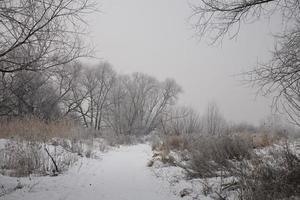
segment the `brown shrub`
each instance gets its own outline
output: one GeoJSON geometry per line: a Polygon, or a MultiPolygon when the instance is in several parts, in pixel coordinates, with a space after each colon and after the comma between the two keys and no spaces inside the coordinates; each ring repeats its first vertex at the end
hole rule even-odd
{"type": "Polygon", "coordinates": [[[251,143],[253,148],[261,148],[273,145],[275,143],[276,143],[281,140],[286,138],[282,137],[284,136],[273,135],[269,133],[258,133],[252,134],[241,132],[243,133],[237,133],[233,135],[236,136],[237,136],[244,140],[245,140],[249,143],[251,143]]]}
{"type": "Polygon", "coordinates": [[[279,135],[274,135],[266,133],[263,133],[259,134],[254,134],[252,137],[253,148],[261,148],[265,147],[270,146],[284,139],[285,140],[286,138],[278,136],[279,135]]]}
{"type": "Polygon", "coordinates": [[[172,136],[168,136],[165,141],[164,144],[166,147],[172,150],[185,150],[183,149],[187,148],[187,141],[185,137],[184,139],[184,137],[180,135],[181,136],[177,135],[170,135],[172,136]]]}
{"type": "Polygon", "coordinates": [[[156,143],[152,144],[152,149],[154,152],[154,156],[153,154],[152,160],[149,161],[148,166],[152,166],[153,165],[155,160],[159,160],[165,164],[167,163],[173,165],[174,165],[175,161],[175,158],[170,155],[170,151],[172,150],[176,150],[180,151],[184,150],[187,146],[187,139],[182,136],[173,135],[171,136],[167,136],[163,142],[161,143],[156,143]]]}
{"type": "Polygon", "coordinates": [[[174,156],[173,158],[170,154],[170,150],[165,145],[161,145],[158,149],[156,149],[153,155],[151,160],[148,162],[147,166],[151,167],[154,163],[155,160],[158,160],[165,164],[167,163],[173,165],[174,165],[175,161],[174,156]]]}

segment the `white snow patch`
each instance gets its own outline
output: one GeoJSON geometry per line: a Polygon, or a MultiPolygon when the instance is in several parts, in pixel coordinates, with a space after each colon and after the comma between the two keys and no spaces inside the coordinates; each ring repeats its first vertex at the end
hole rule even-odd
{"type": "Polygon", "coordinates": [[[145,144],[130,146],[121,146],[120,148],[112,150],[104,154],[102,160],[86,158],[82,158],[72,167],[65,173],[56,177],[45,177],[15,178],[0,176],[0,186],[15,188],[18,180],[23,187],[12,192],[4,196],[0,197],[0,199],[11,200],[49,200],[57,200],[61,199],[68,200],[96,199],[107,200],[169,200],[181,199],[180,197],[173,195],[169,189],[169,184],[165,181],[158,179],[146,165],[152,154],[150,146],[145,144]]]}

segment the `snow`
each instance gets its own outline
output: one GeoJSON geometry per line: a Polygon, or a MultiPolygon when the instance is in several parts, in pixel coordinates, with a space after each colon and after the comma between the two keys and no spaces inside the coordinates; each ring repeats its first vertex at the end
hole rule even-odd
{"type": "MultiPolygon", "coordinates": [[[[194,200],[198,199],[205,200],[213,200],[217,197],[214,191],[219,191],[221,182],[231,182],[233,177],[227,178],[221,181],[219,177],[203,179],[187,179],[185,170],[181,168],[167,163],[163,163],[159,160],[155,160],[152,167],[147,167],[147,163],[152,159],[153,152],[148,144],[141,144],[129,146],[121,146],[118,148],[110,148],[103,152],[103,141],[94,141],[92,145],[83,146],[84,152],[92,147],[92,156],[90,158],[78,156],[78,160],[68,171],[55,177],[47,176],[33,176],[21,178],[17,178],[0,175],[0,200],[12,200],[16,199],[25,200],[61,200],[59,199],[68,200],[94,199],[109,200],[174,200],[178,199],[189,200],[194,200]]],[[[272,149],[282,148],[279,144],[274,146],[258,150],[256,152],[267,156],[272,149]]],[[[178,162],[183,161],[179,153],[171,152],[170,155],[178,162]]],[[[290,146],[293,152],[300,152],[300,145],[291,143],[290,146]]],[[[227,199],[233,199],[236,195],[234,191],[229,191],[226,193],[227,199]]],[[[0,149],[4,147],[7,140],[0,140],[0,149]]],[[[52,145],[48,144],[49,150],[52,145]]]]}
{"type": "MultiPolygon", "coordinates": [[[[170,189],[177,197],[184,193],[184,197],[181,199],[188,200],[210,200],[219,199],[217,192],[220,193],[222,183],[230,183],[234,181],[236,177],[228,177],[221,179],[221,177],[207,178],[199,179],[201,178],[196,178],[188,179],[186,176],[186,172],[181,167],[175,166],[171,164],[161,162],[159,159],[155,159],[153,165],[152,169],[156,176],[163,180],[168,181],[170,185],[170,189]]],[[[255,149],[254,152],[257,155],[262,157],[264,162],[268,162],[269,165],[276,167],[281,160],[273,156],[272,155],[273,151],[279,155],[284,150],[286,143],[282,142],[278,144],[274,144],[270,146],[259,149],[255,149]]],[[[296,155],[300,155],[300,140],[290,141],[288,143],[290,151],[296,155]]],[[[225,199],[229,200],[238,199],[238,191],[232,190],[225,190],[221,192],[225,199]]],[[[186,160],[182,158],[182,152],[177,152],[171,151],[169,155],[173,157],[177,163],[185,166],[183,161],[186,160]]]]}
{"type": "MultiPolygon", "coordinates": [[[[181,167],[172,165],[168,163],[164,163],[159,159],[154,159],[154,162],[152,166],[153,171],[157,177],[169,183],[170,189],[174,195],[182,197],[181,200],[211,200],[220,199],[216,192],[219,192],[222,183],[228,183],[233,181],[233,177],[229,177],[221,179],[220,177],[204,178],[189,178],[187,172],[181,167]]],[[[169,155],[173,157],[176,163],[186,167],[188,166],[185,160],[186,155],[181,152],[175,151],[171,151],[169,155]]],[[[223,191],[222,194],[226,199],[231,200],[236,199],[236,191],[223,191]]]]}
{"type": "Polygon", "coordinates": [[[177,196],[181,196],[182,192],[188,191],[188,193],[182,198],[180,199],[189,200],[196,199],[211,200],[211,198],[209,198],[201,194],[202,188],[203,187],[200,181],[199,180],[201,179],[195,179],[187,180],[185,170],[179,167],[175,166],[171,166],[167,164],[164,164],[160,161],[156,160],[153,165],[152,169],[155,175],[160,179],[164,181],[169,183],[170,190],[171,190],[173,194],[177,196]]]}
{"type": "Polygon", "coordinates": [[[3,149],[5,146],[8,140],[6,139],[0,139],[0,149],[3,149]]]}
{"type": "MultiPolygon", "coordinates": [[[[12,200],[16,199],[21,200],[58,200],[62,199],[67,200],[97,199],[106,200],[169,200],[182,199],[178,196],[176,196],[170,191],[169,182],[163,179],[157,178],[151,169],[146,166],[152,155],[150,146],[146,144],[140,144],[132,146],[122,146],[118,148],[101,155],[101,159],[83,158],[79,159],[76,164],[65,173],[56,177],[45,176],[41,177],[13,178],[0,175],[0,183],[7,191],[11,188],[7,195],[0,197],[1,200],[12,200]]],[[[1,195],[1,187],[0,192],[1,195]]]]}

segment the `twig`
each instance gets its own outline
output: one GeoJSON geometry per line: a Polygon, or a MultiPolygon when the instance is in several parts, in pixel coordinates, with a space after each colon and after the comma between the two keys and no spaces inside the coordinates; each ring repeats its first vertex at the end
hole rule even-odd
{"type": "Polygon", "coordinates": [[[56,172],[59,173],[58,167],[54,159],[50,154],[46,147],[44,147],[45,150],[48,155],[51,159],[55,167],[56,172]]]}

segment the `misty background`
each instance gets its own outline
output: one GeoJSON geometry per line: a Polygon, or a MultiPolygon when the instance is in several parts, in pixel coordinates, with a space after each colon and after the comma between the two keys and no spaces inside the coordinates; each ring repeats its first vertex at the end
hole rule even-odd
{"type": "MultiPolygon", "coordinates": [[[[213,102],[217,103],[225,118],[232,121],[241,122],[258,123],[271,113],[271,99],[257,94],[257,89],[248,86],[243,83],[241,73],[250,69],[260,63],[268,61],[275,44],[273,35],[281,28],[280,20],[275,16],[271,19],[263,18],[259,21],[247,25],[242,24],[238,36],[232,39],[225,36],[221,43],[211,45],[209,39],[204,38],[200,41],[192,28],[191,11],[188,0],[156,0],[152,1],[142,0],[103,0],[99,6],[100,12],[92,14],[88,19],[90,25],[89,36],[95,51],[95,56],[112,64],[117,73],[125,74],[136,72],[142,72],[156,77],[160,80],[167,78],[174,78],[182,88],[184,92],[180,95],[179,104],[191,106],[200,112],[204,113],[208,103],[213,102]]],[[[87,62],[98,63],[98,59],[92,60],[87,62]]]]}

